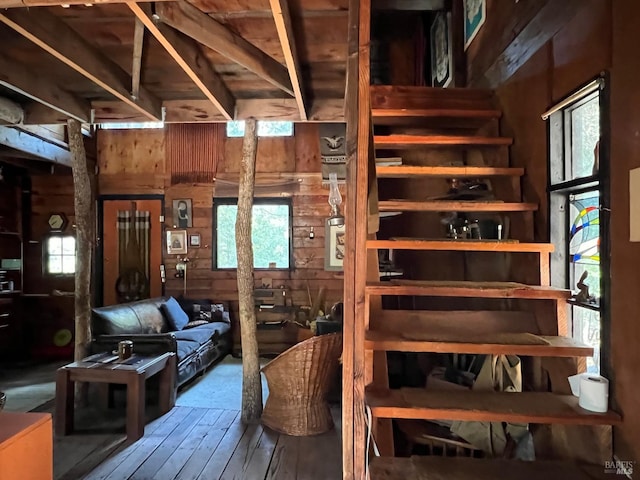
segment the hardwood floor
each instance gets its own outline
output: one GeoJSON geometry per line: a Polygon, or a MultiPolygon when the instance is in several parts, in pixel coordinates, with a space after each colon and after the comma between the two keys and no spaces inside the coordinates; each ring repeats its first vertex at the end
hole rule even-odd
{"type": "Polygon", "coordinates": [[[274,480],[287,479],[332,480],[341,478],[341,453],[340,414],[337,408],[333,410],[336,430],[315,437],[293,437],[279,434],[259,425],[242,425],[238,411],[177,406],[167,414],[147,424],[144,437],[133,443],[127,443],[124,434],[81,434],[55,438],[54,447],[55,478],[61,480],[147,480],[196,480],[274,480]]]}

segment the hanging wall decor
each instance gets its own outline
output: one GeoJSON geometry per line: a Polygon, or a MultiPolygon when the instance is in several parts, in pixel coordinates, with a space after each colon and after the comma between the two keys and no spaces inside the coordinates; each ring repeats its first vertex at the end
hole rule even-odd
{"type": "Polygon", "coordinates": [[[323,184],[329,184],[329,173],[336,173],[339,183],[344,183],[346,180],[346,125],[343,123],[323,123],[319,125],[319,131],[320,151],[322,162],[321,168],[323,184]]]}
{"type": "Polygon", "coordinates": [[[464,0],[464,26],[465,50],[467,49],[478,33],[486,19],[486,0],[464,0]]]}
{"type": "Polygon", "coordinates": [[[450,14],[443,12],[439,12],[436,16],[431,28],[430,36],[431,56],[432,86],[442,88],[446,87],[452,82],[452,66],[453,62],[452,58],[451,35],[450,37],[451,27],[451,18],[450,14]]]}

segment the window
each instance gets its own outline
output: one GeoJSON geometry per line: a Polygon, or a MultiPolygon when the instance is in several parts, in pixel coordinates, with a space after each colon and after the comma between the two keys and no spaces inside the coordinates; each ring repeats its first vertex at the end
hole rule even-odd
{"type": "Polygon", "coordinates": [[[58,275],[71,275],[75,273],[76,257],[76,239],[72,236],[60,236],[58,235],[47,238],[45,246],[45,270],[47,274],[58,275]]]}
{"type": "MultiPolygon", "coordinates": [[[[259,137],[293,136],[293,122],[285,121],[257,121],[257,133],[259,137]]],[[[227,137],[244,137],[244,131],[245,121],[231,121],[227,123],[227,137]]]]}
{"type": "Polygon", "coordinates": [[[603,218],[608,210],[608,196],[606,152],[601,149],[606,109],[603,103],[604,79],[598,79],[555,107],[549,115],[550,165],[550,209],[551,242],[556,246],[551,263],[552,285],[570,289],[574,294],[570,302],[570,326],[572,336],[577,340],[594,348],[594,357],[586,359],[588,372],[600,373],[601,334],[603,327],[603,314],[606,308],[603,301],[609,269],[607,256],[600,253],[608,251],[607,223],[603,218]]]}
{"type": "MultiPolygon", "coordinates": [[[[291,264],[291,228],[292,209],[290,201],[279,199],[255,199],[252,214],[252,239],[254,259],[254,267],[258,269],[289,269],[291,264]]],[[[215,243],[214,268],[221,269],[237,269],[235,233],[235,226],[237,211],[237,199],[214,199],[214,229],[213,236],[215,243]]]]}
{"type": "Polygon", "coordinates": [[[113,122],[109,123],[103,123],[99,124],[101,129],[160,129],[164,128],[164,122],[138,122],[134,123],[118,122],[113,122]]]}

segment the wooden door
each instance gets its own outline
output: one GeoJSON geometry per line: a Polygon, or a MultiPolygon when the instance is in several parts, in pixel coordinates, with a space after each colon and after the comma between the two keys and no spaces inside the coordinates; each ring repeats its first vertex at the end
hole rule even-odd
{"type": "Polygon", "coordinates": [[[120,273],[118,218],[118,212],[134,211],[149,212],[150,223],[149,228],[149,269],[148,273],[149,287],[149,297],[162,296],[161,266],[162,262],[162,225],[160,218],[162,214],[162,199],[128,199],[126,200],[103,200],[102,246],[103,250],[103,306],[119,303],[116,286],[120,273]]]}

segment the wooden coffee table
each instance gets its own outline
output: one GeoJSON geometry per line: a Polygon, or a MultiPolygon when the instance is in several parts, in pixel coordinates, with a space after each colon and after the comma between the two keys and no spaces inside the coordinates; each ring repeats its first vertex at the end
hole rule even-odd
{"type": "Polygon", "coordinates": [[[160,373],[160,391],[159,400],[161,413],[166,413],[175,405],[176,393],[176,357],[174,353],[166,353],[157,356],[145,356],[135,355],[122,362],[108,354],[97,354],[57,369],[56,388],[55,430],[57,435],[65,435],[71,433],[74,427],[74,382],[93,382],[123,384],[127,385],[127,410],[126,430],[128,440],[133,441],[144,436],[145,416],[145,379],[160,373]]]}

